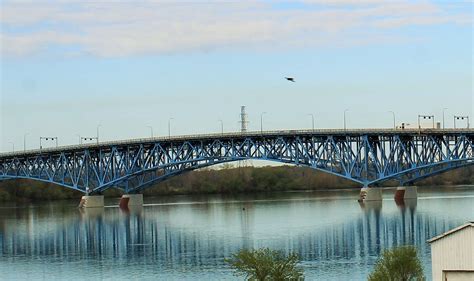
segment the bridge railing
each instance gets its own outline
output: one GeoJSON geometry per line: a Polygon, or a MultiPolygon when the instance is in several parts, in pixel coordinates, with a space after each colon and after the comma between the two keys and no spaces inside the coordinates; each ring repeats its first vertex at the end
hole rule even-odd
{"type": "Polygon", "coordinates": [[[103,147],[144,143],[163,142],[182,141],[189,140],[210,139],[229,138],[246,137],[273,136],[310,135],[351,135],[374,134],[392,134],[397,133],[408,134],[431,133],[436,133],[440,134],[447,133],[457,133],[461,134],[465,133],[474,134],[474,129],[440,129],[424,128],[420,129],[416,128],[398,129],[391,128],[389,129],[323,129],[283,130],[261,131],[239,132],[214,133],[210,134],[201,134],[183,135],[167,137],[153,137],[111,141],[74,145],[69,145],[11,152],[6,152],[0,153],[0,158],[36,154],[43,154],[66,151],[80,150],[90,148],[103,147]]]}

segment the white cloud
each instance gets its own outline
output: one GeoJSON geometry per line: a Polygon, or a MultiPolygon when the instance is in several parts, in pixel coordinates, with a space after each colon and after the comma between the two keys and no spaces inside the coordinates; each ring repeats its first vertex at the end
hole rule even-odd
{"type": "Polygon", "coordinates": [[[212,3],[196,1],[187,2],[155,1],[126,2],[122,1],[82,2],[64,1],[34,2],[30,3],[18,1],[3,4],[0,23],[5,26],[1,34],[2,54],[20,56],[46,50],[52,46],[73,46],[83,52],[98,56],[123,56],[154,53],[164,53],[229,48],[285,48],[297,46],[340,45],[343,40],[345,45],[362,44],[364,40],[351,36],[362,30],[367,34],[374,33],[364,37],[368,44],[374,43],[374,39],[383,38],[384,31],[408,25],[429,25],[451,23],[466,24],[472,21],[472,14],[453,14],[431,3],[421,2],[392,2],[371,0],[365,1],[339,0],[333,1],[300,1],[307,4],[307,9],[277,9],[271,3],[250,1],[238,2],[216,1],[212,3]]]}

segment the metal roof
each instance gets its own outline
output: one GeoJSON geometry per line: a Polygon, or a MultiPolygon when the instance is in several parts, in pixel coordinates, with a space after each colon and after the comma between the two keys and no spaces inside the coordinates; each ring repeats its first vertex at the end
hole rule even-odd
{"type": "Polygon", "coordinates": [[[474,221],[470,221],[472,222],[469,222],[460,226],[450,230],[444,233],[427,240],[428,243],[431,243],[436,241],[447,236],[459,231],[467,227],[474,227],[474,221]]]}

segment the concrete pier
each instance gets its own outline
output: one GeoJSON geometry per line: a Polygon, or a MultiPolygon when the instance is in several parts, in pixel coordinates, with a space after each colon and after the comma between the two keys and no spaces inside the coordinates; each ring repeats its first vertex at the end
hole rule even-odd
{"type": "Polygon", "coordinates": [[[407,199],[417,199],[417,187],[415,186],[400,186],[399,188],[398,186],[394,197],[395,201],[401,201],[407,199]]]}
{"type": "Polygon", "coordinates": [[[89,195],[85,195],[84,197],[83,195],[79,204],[79,208],[91,208],[104,207],[104,196],[102,195],[95,195],[91,196],[89,195]]]}
{"type": "Polygon", "coordinates": [[[360,190],[360,196],[358,201],[360,202],[373,201],[381,201],[382,199],[382,191],[380,188],[370,187],[365,187],[360,190]]]}
{"type": "Polygon", "coordinates": [[[122,195],[119,205],[120,208],[127,208],[131,206],[143,206],[143,194],[126,194],[122,195]]]}

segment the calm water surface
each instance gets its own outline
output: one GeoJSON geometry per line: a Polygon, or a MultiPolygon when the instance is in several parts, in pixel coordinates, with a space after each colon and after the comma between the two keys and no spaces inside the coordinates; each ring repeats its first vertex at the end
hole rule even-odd
{"type": "Polygon", "coordinates": [[[299,192],[243,195],[231,197],[217,196],[179,196],[156,198],[145,198],[145,207],[126,212],[116,207],[118,199],[108,200],[106,208],[82,210],[76,208],[78,201],[57,202],[44,204],[10,206],[0,205],[0,279],[7,280],[94,280],[98,279],[111,280],[139,279],[144,280],[239,280],[225,264],[224,259],[241,248],[269,247],[287,252],[294,251],[300,255],[307,280],[365,280],[381,250],[403,244],[411,244],[417,247],[421,256],[427,277],[431,280],[431,267],[430,248],[426,240],[447,230],[474,219],[474,187],[461,186],[453,187],[419,189],[419,200],[398,207],[393,200],[393,190],[384,190],[384,202],[361,205],[356,202],[358,191],[299,192]]]}

